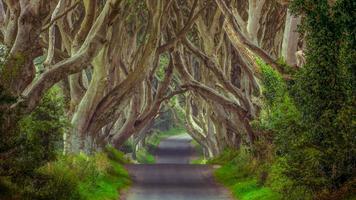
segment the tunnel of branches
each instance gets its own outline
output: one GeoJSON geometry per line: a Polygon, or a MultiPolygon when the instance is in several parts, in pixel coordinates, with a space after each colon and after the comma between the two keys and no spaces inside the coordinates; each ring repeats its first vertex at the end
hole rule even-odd
{"type": "MultiPolygon", "coordinates": [[[[145,140],[156,120],[169,111],[173,119],[184,125],[188,134],[202,146],[206,155],[210,157],[218,154],[226,147],[239,148],[242,144],[251,147],[261,137],[265,137],[264,133],[253,129],[253,122],[259,115],[262,104],[261,73],[257,62],[264,62],[283,74],[283,69],[278,59],[283,57],[286,63],[296,69],[304,65],[303,49],[304,39],[296,30],[301,18],[291,15],[286,2],[272,0],[226,1],[222,0],[210,1],[192,0],[186,1],[172,0],[140,1],[108,0],[88,0],[80,1],[64,0],[35,3],[28,1],[7,0],[5,5],[0,1],[0,14],[2,51],[6,53],[1,78],[1,86],[9,97],[16,99],[15,103],[2,105],[2,110],[7,113],[2,130],[10,135],[12,128],[19,117],[27,114],[34,110],[45,93],[55,85],[59,85],[65,97],[66,113],[72,126],[63,139],[65,152],[93,152],[109,144],[119,148],[130,138],[138,145],[145,140]]],[[[288,79],[287,74],[282,77],[288,79]]]]}

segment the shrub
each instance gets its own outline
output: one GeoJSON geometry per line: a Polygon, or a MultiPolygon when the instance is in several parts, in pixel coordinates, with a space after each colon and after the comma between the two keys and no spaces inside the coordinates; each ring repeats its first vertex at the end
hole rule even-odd
{"type": "Polygon", "coordinates": [[[336,193],[354,178],[356,154],[354,131],[355,127],[354,119],[355,113],[355,97],[354,93],[355,87],[355,62],[356,58],[354,30],[349,24],[355,24],[353,11],[356,7],[355,1],[341,0],[333,4],[325,0],[316,3],[305,0],[297,0],[292,3],[293,12],[302,13],[305,17],[303,29],[306,33],[307,50],[306,55],[306,65],[298,72],[292,92],[297,108],[301,114],[301,122],[305,128],[300,133],[286,143],[293,148],[285,155],[288,168],[285,174],[299,186],[307,187],[315,194],[314,198],[329,199],[331,194],[336,193]]]}
{"type": "MultiPolygon", "coordinates": [[[[57,154],[62,148],[62,139],[63,131],[69,126],[64,115],[63,100],[58,87],[54,87],[46,93],[38,107],[30,114],[21,118],[14,131],[14,132],[9,135],[3,134],[0,135],[0,152],[11,152],[7,159],[1,159],[0,164],[0,179],[8,183],[7,186],[11,185],[11,187],[1,189],[7,190],[8,196],[13,196],[20,195],[27,192],[35,184],[41,184],[36,179],[46,179],[49,177],[37,177],[35,171],[39,167],[43,165],[47,162],[55,159],[57,154]]],[[[0,101],[8,101],[5,97],[0,101]]],[[[0,187],[5,186],[0,184],[0,187]]]]}
{"type": "MultiPolygon", "coordinates": [[[[36,171],[35,182],[26,188],[24,196],[29,199],[38,199],[79,200],[83,199],[87,200],[110,199],[117,199],[119,195],[118,190],[126,186],[130,183],[128,174],[124,168],[120,164],[113,160],[109,159],[105,153],[98,153],[92,156],[87,156],[83,154],[75,155],[62,156],[56,161],[48,163],[36,171]]],[[[120,154],[115,151],[116,156],[120,154]]]]}
{"type": "Polygon", "coordinates": [[[155,163],[155,159],[154,155],[152,155],[149,151],[144,148],[139,149],[136,153],[136,158],[137,162],[144,164],[151,164],[155,163]]]}
{"type": "Polygon", "coordinates": [[[126,157],[124,153],[115,149],[115,148],[111,146],[107,146],[105,149],[105,151],[109,159],[110,159],[121,164],[126,164],[131,162],[131,160],[127,157],[126,157]]]}
{"type": "Polygon", "coordinates": [[[238,158],[239,152],[237,150],[233,149],[226,149],[217,157],[213,158],[207,162],[209,163],[207,164],[214,164],[223,165],[232,162],[236,159],[238,158]]]}
{"type": "Polygon", "coordinates": [[[344,199],[352,192],[351,186],[354,178],[355,160],[355,139],[354,135],[355,125],[354,121],[355,111],[355,62],[356,58],[354,30],[350,25],[354,24],[353,13],[356,4],[348,0],[341,0],[334,3],[324,0],[316,2],[305,0],[296,0],[291,2],[291,8],[296,14],[301,14],[305,17],[303,26],[301,28],[306,34],[306,65],[296,73],[295,79],[292,85],[288,85],[280,77],[278,73],[274,72],[263,64],[261,68],[264,87],[264,95],[266,104],[256,125],[259,129],[273,133],[277,159],[272,170],[271,181],[274,187],[282,191],[285,197],[291,199],[344,199]]]}
{"type": "Polygon", "coordinates": [[[16,169],[20,173],[28,172],[29,173],[38,167],[46,163],[47,162],[55,159],[58,152],[62,151],[63,139],[63,133],[69,124],[64,113],[64,103],[58,87],[54,87],[46,93],[38,107],[30,114],[22,118],[19,123],[19,134],[15,143],[18,149],[15,161],[17,167],[14,168],[14,174],[16,169]]]}

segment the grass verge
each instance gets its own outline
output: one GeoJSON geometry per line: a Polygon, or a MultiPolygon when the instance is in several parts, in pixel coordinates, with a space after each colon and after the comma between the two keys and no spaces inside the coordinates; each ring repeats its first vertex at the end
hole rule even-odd
{"type": "Polygon", "coordinates": [[[215,176],[217,180],[227,187],[232,193],[235,198],[239,200],[277,200],[281,199],[280,193],[275,192],[267,186],[259,186],[258,179],[252,176],[248,177],[240,177],[239,173],[239,169],[231,164],[228,164],[223,166],[215,171],[215,176]]]}
{"type": "Polygon", "coordinates": [[[281,199],[280,194],[271,189],[268,184],[261,184],[258,175],[260,170],[248,154],[243,152],[239,152],[231,150],[227,150],[220,156],[214,159],[209,161],[208,163],[222,165],[214,173],[216,179],[230,190],[235,198],[239,200],[277,200],[281,199]]]}
{"type": "Polygon", "coordinates": [[[130,185],[131,182],[127,171],[123,166],[127,161],[127,160],[122,153],[112,148],[108,148],[106,152],[96,153],[95,155],[89,156],[83,154],[62,156],[55,161],[51,162],[37,170],[36,187],[29,187],[27,192],[25,194],[26,199],[53,199],[64,200],[68,199],[83,200],[117,200],[120,195],[120,190],[130,185]]]}
{"type": "Polygon", "coordinates": [[[139,149],[136,153],[136,159],[138,163],[145,164],[152,164],[156,162],[154,155],[151,153],[145,148],[143,148],[139,149]]]}

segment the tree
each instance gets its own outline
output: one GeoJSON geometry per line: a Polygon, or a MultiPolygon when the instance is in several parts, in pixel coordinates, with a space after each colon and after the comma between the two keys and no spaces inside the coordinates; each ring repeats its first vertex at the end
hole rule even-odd
{"type": "MultiPolygon", "coordinates": [[[[278,147],[285,159],[286,165],[284,169],[284,174],[293,181],[295,187],[302,187],[318,199],[342,199],[351,192],[351,185],[354,180],[353,170],[355,169],[355,145],[353,116],[355,115],[355,96],[354,92],[355,84],[355,39],[353,35],[355,28],[353,27],[352,14],[356,4],[350,1],[339,1],[335,2],[325,1],[314,2],[301,0],[291,2],[291,8],[294,13],[303,16],[304,20],[302,28],[306,36],[306,65],[299,71],[291,92],[300,115],[299,129],[295,133],[291,128],[280,135],[280,143],[278,147]]],[[[296,124],[287,124],[287,126],[297,127],[296,124]]]]}
{"type": "Polygon", "coordinates": [[[288,56],[298,50],[295,44],[283,39],[290,36],[296,24],[288,29],[283,27],[293,22],[285,21],[286,7],[273,1],[262,1],[257,4],[240,4],[237,0],[229,3],[218,1],[207,2],[198,0],[183,2],[173,0],[152,2],[111,0],[103,1],[84,1],[61,0],[49,2],[41,1],[36,3],[9,1],[1,2],[0,10],[2,34],[1,38],[8,51],[4,59],[0,76],[0,84],[9,99],[15,99],[10,103],[2,103],[1,107],[6,123],[2,127],[3,132],[8,129],[15,130],[17,123],[21,117],[33,111],[39,103],[43,94],[55,84],[60,84],[66,99],[67,115],[72,125],[72,130],[65,135],[64,145],[66,151],[91,151],[111,143],[119,147],[130,137],[148,129],[153,120],[159,115],[162,105],[174,96],[189,91],[183,98],[186,103],[177,104],[177,109],[187,110],[186,121],[193,133],[199,133],[209,145],[204,144],[212,154],[218,154],[225,146],[238,147],[242,141],[251,146],[257,136],[251,128],[250,122],[258,116],[259,106],[256,100],[259,95],[259,71],[254,59],[258,56],[279,68],[275,61],[283,54],[283,44],[289,50],[288,56]],[[163,77],[159,77],[160,59],[169,55],[169,64],[163,77]],[[35,67],[32,62],[40,56],[44,56],[44,60],[40,67],[35,67]],[[255,26],[263,37],[253,31],[255,26]],[[203,112],[197,115],[197,109],[203,112]]]}

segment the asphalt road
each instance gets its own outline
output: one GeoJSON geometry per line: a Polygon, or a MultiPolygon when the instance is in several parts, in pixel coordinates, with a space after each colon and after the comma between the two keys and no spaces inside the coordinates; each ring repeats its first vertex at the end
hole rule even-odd
{"type": "Polygon", "coordinates": [[[189,160],[194,154],[194,150],[190,143],[192,139],[187,135],[182,136],[176,136],[168,138],[161,142],[155,153],[157,164],[138,164],[128,165],[127,168],[133,180],[133,186],[126,193],[123,198],[126,200],[231,200],[230,196],[227,190],[218,185],[214,180],[212,174],[212,166],[206,165],[193,165],[189,164],[189,160]]]}

